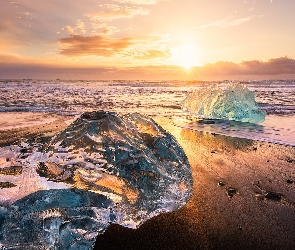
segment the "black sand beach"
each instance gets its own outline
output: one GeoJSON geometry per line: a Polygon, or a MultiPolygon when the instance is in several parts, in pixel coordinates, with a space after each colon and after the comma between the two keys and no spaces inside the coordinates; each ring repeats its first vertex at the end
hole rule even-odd
{"type": "Polygon", "coordinates": [[[237,138],[208,134],[180,128],[171,125],[167,118],[156,117],[155,120],[163,127],[174,135],[182,146],[188,157],[192,167],[194,182],[194,191],[191,199],[185,207],[178,211],[161,215],[148,221],[137,230],[127,229],[117,225],[110,226],[105,233],[97,238],[95,249],[295,249],[295,148],[286,146],[237,138]]]}
{"type": "MultiPolygon", "coordinates": [[[[155,117],[156,121],[165,129],[174,135],[185,151],[191,164],[194,181],[194,189],[192,197],[186,206],[178,211],[161,215],[151,219],[135,230],[126,228],[116,225],[111,225],[104,234],[97,237],[95,249],[295,249],[295,148],[287,146],[198,132],[173,126],[168,118],[155,117]]],[[[45,140],[50,136],[63,130],[67,125],[68,118],[62,117],[57,117],[54,121],[20,128],[0,130],[0,146],[19,142],[21,138],[40,140],[45,140]]]]}
{"type": "Polygon", "coordinates": [[[11,112],[7,113],[1,113],[0,120],[0,146],[4,146],[19,143],[23,139],[33,139],[37,142],[54,135],[59,132],[65,129],[73,119],[73,117],[68,116],[60,116],[48,113],[49,114],[39,113],[28,113],[11,112]]]}

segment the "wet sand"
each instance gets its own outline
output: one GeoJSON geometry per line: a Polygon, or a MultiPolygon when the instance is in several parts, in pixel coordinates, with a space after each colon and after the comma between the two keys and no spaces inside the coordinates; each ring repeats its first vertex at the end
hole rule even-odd
{"type": "Polygon", "coordinates": [[[24,113],[20,112],[10,112],[8,113],[0,113],[0,146],[4,146],[19,143],[23,139],[34,138],[35,141],[42,141],[42,139],[53,135],[63,130],[73,121],[73,117],[67,116],[61,116],[49,113],[38,113],[28,112],[24,113]]]}
{"type": "MultiPolygon", "coordinates": [[[[174,126],[167,118],[155,117],[156,121],[165,129],[174,135],[185,151],[191,164],[194,181],[194,189],[192,197],[186,206],[178,211],[161,215],[151,219],[135,230],[112,224],[103,235],[98,236],[95,249],[295,249],[295,148],[287,146],[198,132],[174,126]]],[[[0,127],[0,146],[21,142],[21,138],[43,141],[67,127],[72,117],[54,116],[54,120],[50,120],[48,116],[35,118],[42,123],[35,124],[34,122],[27,127],[17,127],[7,130],[0,127]]]]}
{"type": "Polygon", "coordinates": [[[95,249],[249,249],[295,249],[295,148],[286,146],[230,137],[198,132],[187,129],[182,129],[173,125],[168,119],[159,117],[154,119],[165,129],[174,135],[182,146],[187,155],[191,165],[194,179],[194,189],[192,197],[186,206],[178,211],[161,215],[148,221],[137,230],[127,229],[117,225],[111,225],[103,235],[98,236],[95,249]]]}

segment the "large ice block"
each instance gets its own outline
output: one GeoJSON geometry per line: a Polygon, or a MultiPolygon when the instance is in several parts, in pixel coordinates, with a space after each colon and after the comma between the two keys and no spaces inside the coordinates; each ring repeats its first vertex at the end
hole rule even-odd
{"type": "Polygon", "coordinates": [[[0,170],[0,181],[8,181],[15,186],[0,189],[0,246],[13,249],[91,249],[95,242],[96,236],[104,232],[110,223],[116,223],[127,227],[136,228],[148,219],[161,213],[176,210],[185,205],[191,196],[192,188],[192,177],[189,163],[183,150],[172,135],[165,131],[150,118],[139,114],[130,114],[122,116],[112,112],[98,111],[97,112],[85,113],[65,130],[56,136],[46,145],[27,145],[0,148],[0,170]],[[10,177],[1,173],[14,173],[10,177]]]}
{"type": "Polygon", "coordinates": [[[261,123],[265,120],[266,112],[260,109],[259,109],[258,105],[255,100],[255,94],[251,91],[244,85],[236,83],[231,83],[233,84],[228,84],[225,88],[221,88],[217,86],[210,86],[199,89],[189,94],[182,104],[183,111],[187,112],[192,115],[200,118],[211,119],[222,119],[239,121],[244,122],[261,123]]]}

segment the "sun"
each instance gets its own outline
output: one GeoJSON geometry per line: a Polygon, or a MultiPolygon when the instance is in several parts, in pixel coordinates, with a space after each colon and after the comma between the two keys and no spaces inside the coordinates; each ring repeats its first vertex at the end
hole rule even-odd
{"type": "Polygon", "coordinates": [[[198,59],[199,61],[199,53],[196,46],[195,46],[191,44],[185,44],[187,45],[182,45],[173,49],[172,52],[172,59],[177,65],[181,66],[187,70],[190,70],[193,66],[197,66],[199,64],[198,59]]]}

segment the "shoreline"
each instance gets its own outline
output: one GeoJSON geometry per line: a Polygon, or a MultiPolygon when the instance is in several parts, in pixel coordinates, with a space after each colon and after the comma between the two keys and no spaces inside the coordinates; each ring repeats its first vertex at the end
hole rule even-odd
{"type": "MultiPolygon", "coordinates": [[[[104,234],[98,236],[95,249],[119,249],[284,249],[295,249],[295,147],[212,134],[176,127],[167,117],[152,117],[155,121],[174,136],[183,148],[190,162],[194,181],[193,194],[187,205],[177,211],[160,215],[149,220],[135,230],[116,225],[111,225],[104,234]]],[[[56,116],[53,121],[44,116],[44,122],[27,127],[23,127],[7,130],[0,130],[0,147],[21,142],[21,138],[30,139],[41,142],[66,128],[73,117],[56,116]]]]}

